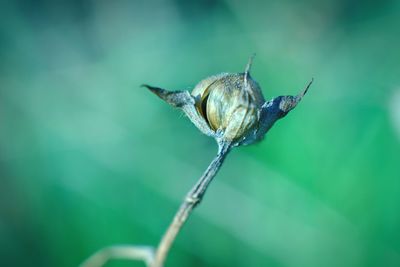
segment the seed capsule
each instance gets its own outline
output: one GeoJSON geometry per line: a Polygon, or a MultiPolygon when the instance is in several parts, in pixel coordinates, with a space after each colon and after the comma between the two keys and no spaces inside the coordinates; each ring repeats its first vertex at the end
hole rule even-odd
{"type": "Polygon", "coordinates": [[[256,81],[251,78],[250,73],[250,69],[252,62],[251,57],[244,73],[235,73],[237,74],[224,73],[206,78],[197,84],[191,93],[187,91],[168,91],[160,88],[144,85],[146,87],[169,104],[182,109],[192,122],[204,133],[215,138],[219,144],[224,143],[228,143],[235,146],[251,144],[262,139],[266,133],[278,119],[282,118],[297,105],[307,91],[312,82],[312,80],[307,86],[298,96],[280,96],[266,102],[262,94],[260,87],[256,81]]]}
{"type": "Polygon", "coordinates": [[[259,85],[253,80],[249,78],[247,88],[244,87],[244,74],[226,74],[228,73],[208,78],[197,85],[192,92],[196,102],[196,107],[200,114],[205,119],[212,130],[222,132],[224,139],[230,142],[236,141],[242,138],[257,125],[258,119],[258,111],[265,101],[263,97],[259,85]]]}

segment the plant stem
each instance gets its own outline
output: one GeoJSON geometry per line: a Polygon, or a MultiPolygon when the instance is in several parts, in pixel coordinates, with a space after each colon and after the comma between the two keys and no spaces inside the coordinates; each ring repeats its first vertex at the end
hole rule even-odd
{"type": "Polygon", "coordinates": [[[154,254],[153,248],[141,246],[114,246],[103,249],[90,256],[80,267],[100,267],[106,264],[111,259],[120,259],[143,260],[148,267],[163,267],[166,258],[173,243],[181,229],[193,210],[201,201],[210,183],[216,175],[223,163],[228,153],[232,147],[230,143],[218,142],[219,146],[218,153],[193,188],[190,190],[160,242],[154,254]]]}
{"type": "Polygon", "coordinates": [[[150,266],[154,259],[154,251],[153,247],[143,246],[121,245],[117,245],[113,246],[104,248],[92,255],[78,267],[99,267],[103,266],[111,259],[139,260],[145,261],[146,266],[150,266]]]}
{"type": "Polygon", "coordinates": [[[156,251],[155,257],[151,267],[163,267],[165,261],[171,247],[182,227],[190,215],[192,211],[201,201],[210,183],[216,175],[223,163],[223,162],[231,148],[231,144],[226,143],[219,144],[219,149],[218,153],[194,187],[190,190],[171,223],[160,242],[156,251]]]}

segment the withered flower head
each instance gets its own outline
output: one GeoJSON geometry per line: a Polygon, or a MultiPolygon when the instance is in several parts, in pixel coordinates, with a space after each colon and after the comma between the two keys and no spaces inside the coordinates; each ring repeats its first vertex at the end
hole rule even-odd
{"type": "Polygon", "coordinates": [[[312,80],[302,92],[296,96],[280,96],[266,102],[263,96],[259,85],[250,75],[250,69],[253,57],[251,57],[247,65],[244,73],[224,73],[206,78],[197,84],[190,94],[189,91],[170,91],[147,85],[143,85],[162,99],[173,106],[182,109],[192,122],[205,134],[214,137],[220,145],[224,142],[234,146],[252,144],[262,139],[266,133],[278,119],[283,117],[298,104],[307,91],[312,82],[312,80]]]}

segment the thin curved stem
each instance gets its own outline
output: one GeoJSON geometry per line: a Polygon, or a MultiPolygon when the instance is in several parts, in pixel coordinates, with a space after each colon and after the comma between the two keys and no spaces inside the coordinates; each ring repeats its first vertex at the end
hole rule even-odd
{"type": "Polygon", "coordinates": [[[114,259],[140,260],[144,261],[146,264],[146,266],[150,266],[152,264],[154,257],[154,247],[143,246],[121,245],[117,245],[115,246],[107,247],[102,249],[91,256],[78,267],[97,267],[105,265],[109,260],[114,259]]]}
{"type": "Polygon", "coordinates": [[[141,260],[145,262],[147,267],[163,267],[165,261],[171,247],[182,227],[187,220],[193,210],[201,201],[210,183],[216,175],[223,163],[232,146],[231,143],[219,142],[219,148],[218,153],[193,188],[189,191],[171,223],[160,242],[155,252],[152,247],[138,246],[114,246],[103,249],[97,252],[87,259],[80,267],[98,267],[102,266],[112,259],[120,259],[141,260]]]}
{"type": "Polygon", "coordinates": [[[204,173],[193,188],[189,192],[184,200],[170,225],[165,233],[158,246],[153,263],[150,267],[163,267],[165,261],[171,247],[182,227],[190,215],[192,211],[201,201],[210,183],[216,175],[223,163],[223,162],[231,148],[231,144],[223,143],[219,145],[219,150],[217,155],[210,164],[204,173]]]}

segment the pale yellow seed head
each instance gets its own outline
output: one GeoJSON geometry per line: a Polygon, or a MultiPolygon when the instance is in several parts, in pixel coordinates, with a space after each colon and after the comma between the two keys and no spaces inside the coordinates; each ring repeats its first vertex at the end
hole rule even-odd
{"type": "Polygon", "coordinates": [[[191,93],[188,91],[169,91],[161,88],[145,85],[143,85],[169,104],[175,107],[180,108],[201,132],[216,139],[220,147],[227,145],[232,146],[249,145],[260,141],[274,124],[278,120],[286,116],[300,101],[306,93],[313,80],[307,85],[301,93],[295,96],[286,95],[276,97],[266,102],[263,96],[260,88],[256,81],[250,76],[250,70],[253,58],[252,56],[246,66],[244,73],[234,73],[236,74],[224,73],[208,77],[197,84],[191,93]]]}
{"type": "Polygon", "coordinates": [[[216,76],[212,76],[200,82],[194,89],[192,93],[196,100],[196,107],[199,112],[207,122],[212,130],[223,132],[223,139],[230,142],[239,140],[245,138],[249,131],[253,129],[258,122],[258,111],[265,101],[262,95],[260,88],[256,82],[249,77],[247,87],[244,83],[244,74],[229,74],[225,73],[216,76]]]}

